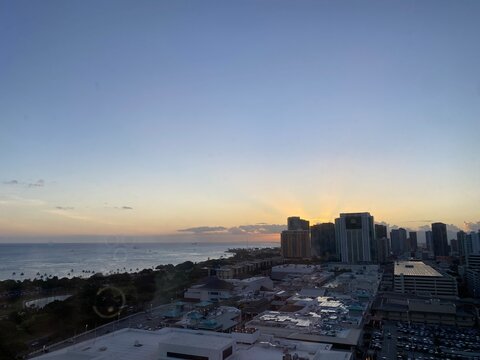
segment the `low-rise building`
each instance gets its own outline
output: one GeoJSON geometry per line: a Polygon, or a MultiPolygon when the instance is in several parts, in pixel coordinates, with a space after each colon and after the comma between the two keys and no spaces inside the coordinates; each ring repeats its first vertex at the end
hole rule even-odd
{"type": "Polygon", "coordinates": [[[216,277],[208,277],[200,282],[200,283],[192,286],[185,292],[184,297],[187,299],[193,299],[201,301],[213,301],[213,302],[230,298],[234,295],[234,286],[230,283],[226,281],[220,279],[216,277]]]}
{"type": "Polygon", "coordinates": [[[273,360],[300,359],[307,360],[352,360],[352,353],[347,351],[337,351],[332,349],[332,345],[327,343],[315,343],[276,338],[270,335],[264,335],[255,330],[245,329],[226,334],[206,331],[170,328],[166,328],[156,331],[135,330],[127,328],[99,337],[66,347],[38,357],[39,360],[70,360],[74,359],[91,360],[120,359],[125,360],[173,360],[184,359],[207,360],[250,360],[254,359],[273,360]]]}
{"type": "Polygon", "coordinates": [[[208,310],[204,309],[199,309],[191,311],[185,314],[180,321],[175,324],[180,327],[215,331],[229,331],[238,325],[241,321],[241,311],[235,307],[223,306],[222,306],[208,310]]]}
{"type": "Polygon", "coordinates": [[[283,263],[284,261],[283,257],[271,257],[273,258],[255,259],[257,260],[245,261],[240,262],[230,265],[228,265],[216,268],[209,268],[208,271],[209,276],[215,276],[221,279],[234,279],[244,277],[251,273],[261,270],[269,270],[273,266],[283,263]]]}
{"type": "Polygon", "coordinates": [[[272,267],[271,274],[271,278],[274,280],[281,280],[288,276],[308,275],[312,274],[316,271],[320,271],[322,267],[313,265],[295,264],[283,264],[285,265],[280,265],[272,267]]]}
{"type": "Polygon", "coordinates": [[[428,297],[457,297],[458,293],[457,282],[455,278],[445,273],[441,273],[432,267],[421,261],[397,261],[394,265],[394,291],[399,293],[408,294],[413,294],[428,297]]]}

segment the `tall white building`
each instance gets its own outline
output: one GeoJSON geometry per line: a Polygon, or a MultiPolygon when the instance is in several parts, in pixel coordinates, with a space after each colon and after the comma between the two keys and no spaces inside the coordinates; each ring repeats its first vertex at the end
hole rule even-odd
{"type": "Polygon", "coordinates": [[[336,236],[337,242],[337,247],[340,251],[341,261],[347,263],[376,262],[377,258],[376,249],[373,242],[375,238],[374,219],[367,211],[363,213],[342,213],[335,221],[336,236]]]}

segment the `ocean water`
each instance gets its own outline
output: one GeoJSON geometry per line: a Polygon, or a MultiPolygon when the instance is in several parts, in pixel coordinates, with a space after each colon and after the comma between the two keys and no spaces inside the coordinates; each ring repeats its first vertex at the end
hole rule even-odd
{"type": "Polygon", "coordinates": [[[28,244],[0,244],[0,280],[11,279],[20,280],[38,278],[47,276],[70,277],[77,276],[88,277],[95,273],[100,272],[106,274],[117,272],[133,272],[144,269],[153,268],[158,265],[167,264],[175,265],[187,261],[199,262],[204,260],[231,256],[226,251],[231,248],[277,247],[278,243],[271,242],[257,243],[226,243],[200,242],[198,243],[50,243],[28,244]]]}

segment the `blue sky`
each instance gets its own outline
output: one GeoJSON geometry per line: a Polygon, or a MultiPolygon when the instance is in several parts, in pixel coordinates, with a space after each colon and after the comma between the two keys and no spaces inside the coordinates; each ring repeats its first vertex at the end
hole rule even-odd
{"type": "Polygon", "coordinates": [[[193,226],[237,226],[263,222],[282,225],[288,215],[301,215],[314,221],[330,221],[342,211],[370,211],[379,221],[406,226],[410,220],[421,226],[429,219],[458,225],[479,220],[480,180],[479,142],[480,118],[480,2],[472,1],[175,1],[4,1],[0,6],[0,181],[0,233],[8,235],[63,234],[167,234],[193,226]],[[42,180],[42,186],[28,186],[42,180]]]}

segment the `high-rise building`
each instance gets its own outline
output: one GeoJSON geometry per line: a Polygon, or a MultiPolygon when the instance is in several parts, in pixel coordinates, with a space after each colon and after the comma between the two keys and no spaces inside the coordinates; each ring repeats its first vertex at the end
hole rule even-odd
{"type": "Polygon", "coordinates": [[[465,239],[467,252],[468,255],[473,254],[480,254],[480,237],[478,233],[476,232],[470,232],[470,233],[466,235],[465,239]]]}
{"type": "Polygon", "coordinates": [[[426,231],[425,232],[426,243],[427,249],[428,251],[433,254],[434,250],[433,240],[432,231],[428,230],[426,231]]]}
{"type": "Polygon", "coordinates": [[[470,296],[476,298],[480,298],[480,254],[470,254],[465,256],[466,262],[466,271],[465,276],[467,288],[470,296]]]}
{"type": "Polygon", "coordinates": [[[309,230],[309,221],[305,220],[295,216],[296,217],[290,217],[287,219],[288,229],[289,230],[309,230]]]}
{"type": "Polygon", "coordinates": [[[380,224],[375,224],[375,237],[378,239],[384,238],[388,238],[387,233],[387,226],[380,224]]]}
{"type": "Polygon", "coordinates": [[[390,254],[390,249],[388,241],[388,238],[384,237],[380,238],[376,238],[374,241],[376,248],[376,254],[377,258],[376,259],[378,263],[383,263],[387,262],[388,259],[390,254]]]}
{"type": "Polygon", "coordinates": [[[335,220],[335,224],[337,244],[337,249],[340,249],[341,262],[351,263],[372,262],[377,259],[376,248],[373,244],[374,236],[374,218],[369,213],[365,212],[366,213],[343,213],[335,220]]]}
{"type": "Polygon", "coordinates": [[[337,253],[335,231],[335,225],[332,223],[323,223],[310,226],[312,249],[312,253],[316,256],[328,261],[338,260],[337,253]]]}
{"type": "Polygon", "coordinates": [[[311,258],[311,249],[310,230],[286,230],[281,232],[281,248],[283,257],[288,258],[311,258]]]}
{"type": "Polygon", "coordinates": [[[458,233],[457,231],[458,250],[459,257],[460,256],[464,256],[467,254],[466,249],[466,233],[463,231],[459,231],[458,233]]]}
{"type": "Polygon", "coordinates": [[[458,244],[458,240],[454,239],[451,239],[450,242],[451,255],[453,256],[457,256],[458,254],[458,249],[459,251],[458,244]]]}
{"type": "Polygon", "coordinates": [[[433,246],[434,254],[437,258],[437,256],[449,256],[448,248],[447,231],[446,224],[438,222],[436,223],[432,223],[431,228],[432,226],[432,232],[433,246]]]}
{"type": "Polygon", "coordinates": [[[394,255],[399,256],[403,255],[407,250],[407,233],[405,229],[401,228],[397,229],[392,229],[390,235],[391,242],[392,252],[394,255]]]}
{"type": "Polygon", "coordinates": [[[417,238],[417,232],[413,231],[411,231],[409,232],[408,245],[408,251],[412,252],[416,252],[417,250],[418,245],[417,238]]]}
{"type": "Polygon", "coordinates": [[[387,226],[380,224],[374,224],[375,232],[375,240],[374,242],[376,246],[377,259],[379,263],[385,263],[389,257],[390,253],[390,247],[389,240],[387,236],[387,226]]]}

